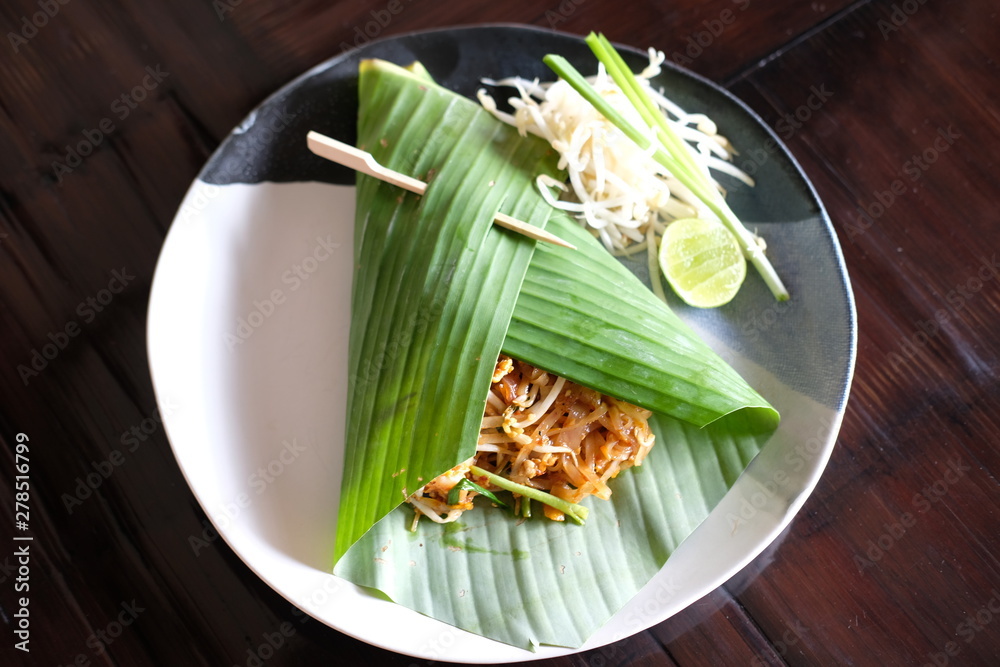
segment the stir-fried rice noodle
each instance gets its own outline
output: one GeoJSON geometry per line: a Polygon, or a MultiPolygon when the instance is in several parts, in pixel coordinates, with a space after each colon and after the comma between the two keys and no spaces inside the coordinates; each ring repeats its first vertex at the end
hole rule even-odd
{"type": "MultiPolygon", "coordinates": [[[[613,255],[630,254],[644,248],[652,258],[666,224],[681,218],[719,219],[652,157],[650,151],[643,151],[563,80],[545,83],[514,77],[497,81],[483,80],[486,84],[516,87],[519,95],[508,100],[514,113],[500,112],[494,99],[482,88],[476,94],[483,107],[499,119],[516,127],[522,135],[534,134],[548,141],[561,157],[559,167],[568,171],[569,185],[541,175],[536,184],[550,204],[570,212],[596,235],[613,255]],[[647,242],[650,237],[658,240],[653,246],[647,242]]],[[[695,160],[707,175],[712,170],[727,174],[753,186],[754,180],[732,164],[733,148],[726,138],[718,134],[716,124],[704,114],[686,112],[650,85],[649,80],[660,73],[665,54],[650,48],[648,66],[636,76],[680,136],[692,146],[695,160]]],[[[597,75],[588,79],[608,102],[637,127],[647,127],[630,102],[601,65],[597,75]]]]}
{"type": "MultiPolygon", "coordinates": [[[[655,441],[647,422],[650,412],[573,383],[520,361],[501,355],[494,373],[478,442],[476,455],[427,483],[407,499],[417,514],[414,521],[423,516],[441,524],[454,521],[465,511],[473,508],[474,490],[460,489],[456,504],[447,504],[449,493],[464,477],[491,491],[497,490],[486,477],[474,475],[469,468],[473,465],[517,483],[543,490],[573,503],[591,495],[607,500],[612,493],[607,483],[620,472],[634,465],[640,465],[655,441]]],[[[545,516],[556,521],[565,520],[562,512],[545,504],[545,516]]],[[[514,495],[518,503],[526,500],[514,495]]]]}

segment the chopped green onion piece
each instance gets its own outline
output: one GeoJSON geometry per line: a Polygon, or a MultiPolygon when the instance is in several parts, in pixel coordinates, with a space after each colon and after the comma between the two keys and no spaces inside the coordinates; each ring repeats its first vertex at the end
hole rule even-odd
{"type": "Polygon", "coordinates": [[[546,55],[542,60],[642,150],[654,149],[652,157],[667,169],[714,213],[737,239],[743,254],[755,267],[777,300],[784,301],[789,299],[788,291],[758,244],[755,236],[747,230],[732,211],[708,176],[695,162],[688,146],[671,127],[609,41],[601,35],[591,34],[586,41],[594,53],[618,85],[648,126],[642,129],[636,127],[610,105],[582,75],[563,57],[553,54],[546,55]],[[657,142],[650,137],[650,130],[656,134],[657,142]]]}
{"type": "Polygon", "coordinates": [[[506,508],[509,506],[497,498],[495,494],[467,478],[463,478],[458,483],[453,486],[448,495],[447,500],[447,505],[455,505],[459,503],[460,491],[465,490],[474,491],[482,495],[501,506],[506,508]]]}
{"type": "Polygon", "coordinates": [[[569,502],[544,491],[516,483],[510,480],[484,470],[476,466],[471,466],[470,470],[476,475],[487,477],[491,483],[501,488],[531,499],[537,500],[562,512],[577,524],[583,525],[589,513],[589,509],[584,506],[569,502]]]}

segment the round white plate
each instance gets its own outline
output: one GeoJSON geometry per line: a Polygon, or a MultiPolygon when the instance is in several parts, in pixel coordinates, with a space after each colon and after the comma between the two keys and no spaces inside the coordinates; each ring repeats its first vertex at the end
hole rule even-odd
{"type": "MultiPolygon", "coordinates": [[[[305,135],[311,128],[349,142],[354,140],[357,60],[378,56],[404,64],[418,58],[440,83],[468,96],[482,77],[549,76],[540,58],[549,51],[563,54],[585,72],[596,67],[579,37],[515,26],[484,26],[418,33],[376,42],[322,64],[276,93],[249,116],[218,149],[190,189],[167,236],[154,276],[148,318],[148,345],[151,373],[169,440],[190,488],[223,539],[253,571],[292,603],[333,628],[375,645],[430,660],[481,663],[528,660],[568,654],[576,650],[544,647],[533,653],[466,633],[379,598],[330,574],[342,462],[353,245],[353,175],[306,152],[305,135]]],[[[756,115],[724,91],[690,73],[669,69],[659,81],[684,108],[708,112],[749,161],[737,163],[757,176],[757,188],[733,188],[730,205],[768,240],[769,254],[794,296],[788,304],[776,304],[754,275],[731,305],[715,311],[677,310],[701,335],[783,414],[782,425],[709,518],[678,548],[658,575],[579,651],[602,645],[657,624],[718,587],[764,550],[789,523],[817,483],[834,446],[853,372],[856,338],[854,304],[840,250],[825,211],[796,163],[756,115]]]]}

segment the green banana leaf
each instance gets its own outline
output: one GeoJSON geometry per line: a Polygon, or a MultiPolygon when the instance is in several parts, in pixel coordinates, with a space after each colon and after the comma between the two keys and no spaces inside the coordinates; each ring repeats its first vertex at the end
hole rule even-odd
{"type": "Polygon", "coordinates": [[[584,526],[549,521],[533,511],[533,518],[522,522],[503,510],[482,503],[453,523],[441,525],[422,520],[416,533],[408,531],[414,514],[407,505],[397,508],[360,539],[337,565],[334,573],[356,584],[379,590],[395,602],[464,630],[529,650],[543,644],[577,648],[630,600],[662,567],[671,553],[708,515],[761,447],[767,434],[747,411],[740,411],[702,428],[657,414],[650,422],[658,441],[640,468],[632,468],[611,481],[612,495],[608,502],[591,498],[582,502],[591,510],[584,526]]]}
{"type": "Polygon", "coordinates": [[[701,522],[760,448],[759,436],[776,424],[777,413],[572,219],[548,206],[533,185],[537,173],[559,176],[555,155],[543,141],[521,137],[471,102],[434,84],[420,67],[410,71],[379,61],[364,61],[359,72],[359,144],[384,165],[430,182],[422,198],[363,176],[358,181],[346,460],[337,526],[335,574],[381,591],[395,601],[456,626],[521,647],[548,644],[578,646],[647,582],[679,543],[701,522]],[[587,501],[591,518],[581,527],[535,519],[519,522],[499,508],[484,506],[443,527],[425,520],[415,534],[408,531],[414,513],[401,503],[412,490],[473,455],[494,363],[500,349],[557,374],[659,412],[652,421],[659,442],[643,465],[614,479],[612,501],[587,501]],[[554,232],[578,246],[576,251],[539,244],[490,224],[497,210],[554,232]]]}
{"type": "Polygon", "coordinates": [[[563,212],[555,212],[547,229],[578,247],[574,250],[546,243],[538,244],[527,272],[503,346],[504,353],[642,407],[701,426],[739,409],[750,409],[760,413],[758,417],[777,423],[778,413],[635,276],[625,266],[612,259],[600,243],[563,212]]]}
{"type": "Polygon", "coordinates": [[[426,193],[419,197],[370,178],[359,178],[349,361],[349,389],[345,464],[337,528],[336,555],[338,559],[361,535],[424,483],[474,454],[490,379],[535,242],[491,225],[498,210],[537,226],[545,226],[549,208],[530,190],[533,170],[554,170],[553,156],[539,151],[470,103],[398,67],[369,61],[361,65],[359,145],[371,151],[382,164],[429,181],[426,193]]]}

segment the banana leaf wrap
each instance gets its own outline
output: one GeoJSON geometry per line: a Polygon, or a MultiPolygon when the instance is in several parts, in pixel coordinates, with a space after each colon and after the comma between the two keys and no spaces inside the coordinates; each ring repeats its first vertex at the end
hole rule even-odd
{"type": "Polygon", "coordinates": [[[548,206],[533,185],[538,173],[561,177],[555,153],[542,140],[521,136],[470,101],[435,84],[419,65],[406,69],[381,61],[364,61],[360,66],[358,144],[385,166],[430,182],[422,198],[366,176],[358,176],[345,468],[338,516],[335,573],[361,585],[378,589],[395,601],[463,629],[526,648],[542,643],[577,647],[643,586],[725,493],[760,448],[762,434],[777,424],[777,413],[634,276],[567,215],[548,206]],[[614,480],[612,501],[586,502],[592,511],[585,527],[570,526],[538,518],[522,522],[486,504],[449,525],[422,523],[416,535],[408,530],[413,512],[401,504],[409,493],[474,454],[492,370],[500,350],[557,374],[657,412],[651,422],[659,442],[643,465],[614,480]],[[539,243],[490,224],[497,210],[548,230],[577,245],[577,251],[539,243]]]}

